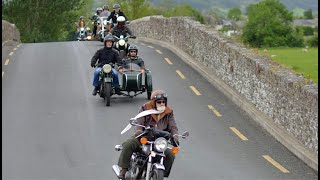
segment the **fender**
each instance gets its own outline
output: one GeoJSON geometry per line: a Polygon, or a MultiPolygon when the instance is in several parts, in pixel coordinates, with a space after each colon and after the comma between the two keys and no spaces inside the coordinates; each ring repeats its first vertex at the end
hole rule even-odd
{"type": "Polygon", "coordinates": [[[153,165],[152,163],[152,170],[153,168],[158,169],[165,170],[165,169],[164,165],[158,163],[154,163],[153,165]]]}

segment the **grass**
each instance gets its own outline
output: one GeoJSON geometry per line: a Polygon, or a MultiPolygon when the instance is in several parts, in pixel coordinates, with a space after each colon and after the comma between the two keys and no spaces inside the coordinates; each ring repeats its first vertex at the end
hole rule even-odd
{"type": "Polygon", "coordinates": [[[308,48],[306,52],[302,50],[306,48],[267,48],[267,52],[264,51],[264,48],[262,48],[258,50],[260,54],[269,56],[272,60],[292,69],[294,72],[298,73],[303,74],[306,79],[311,79],[314,83],[318,84],[318,48],[308,48]]]}

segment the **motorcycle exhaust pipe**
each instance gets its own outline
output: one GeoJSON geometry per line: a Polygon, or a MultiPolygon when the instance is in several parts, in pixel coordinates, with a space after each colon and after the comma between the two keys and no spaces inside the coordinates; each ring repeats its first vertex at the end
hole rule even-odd
{"type": "Polygon", "coordinates": [[[118,178],[120,175],[120,169],[118,165],[113,165],[112,168],[114,172],[117,176],[118,178]]]}

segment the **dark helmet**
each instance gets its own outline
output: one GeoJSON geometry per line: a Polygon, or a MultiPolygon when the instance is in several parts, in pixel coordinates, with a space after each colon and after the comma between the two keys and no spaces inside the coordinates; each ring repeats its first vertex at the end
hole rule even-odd
{"type": "Polygon", "coordinates": [[[136,45],[132,44],[128,47],[128,51],[132,50],[136,50],[138,54],[138,47],[136,45]]]}
{"type": "Polygon", "coordinates": [[[106,47],[106,41],[110,41],[114,42],[114,39],[112,35],[111,34],[107,34],[104,38],[104,44],[106,47]]]}
{"type": "Polygon", "coordinates": [[[83,16],[80,16],[80,20],[84,19],[83,18],[83,16]]]}
{"type": "Polygon", "coordinates": [[[120,5],[118,4],[114,4],[113,7],[113,9],[115,9],[119,8],[120,10],[120,5]]]}
{"type": "Polygon", "coordinates": [[[156,107],[156,101],[159,100],[164,100],[166,101],[165,105],[167,106],[167,95],[165,91],[161,90],[156,90],[152,92],[151,96],[151,100],[155,101],[154,102],[154,107],[156,107]]]}
{"type": "Polygon", "coordinates": [[[109,6],[108,5],[104,5],[103,8],[103,10],[109,10],[109,6]]]}

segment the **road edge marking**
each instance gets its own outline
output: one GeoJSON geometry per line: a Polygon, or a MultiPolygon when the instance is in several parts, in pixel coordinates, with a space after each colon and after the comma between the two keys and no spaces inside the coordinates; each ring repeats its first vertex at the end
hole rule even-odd
{"type": "Polygon", "coordinates": [[[202,95],[201,94],[194,86],[189,86],[194,93],[198,96],[202,95]]]}
{"type": "Polygon", "coordinates": [[[163,54],[160,50],[156,50],[156,52],[160,53],[158,54],[163,54]]]}
{"type": "Polygon", "coordinates": [[[230,127],[231,130],[240,138],[245,141],[246,140],[247,140],[249,139],[245,137],[247,136],[245,136],[238,130],[234,127],[230,127]]]}
{"type": "Polygon", "coordinates": [[[5,63],[4,65],[8,65],[10,60],[11,59],[7,59],[6,58],[5,63]]]}
{"type": "Polygon", "coordinates": [[[208,108],[213,111],[213,112],[216,116],[221,117],[222,116],[212,105],[208,105],[208,108]]]}
{"type": "Polygon", "coordinates": [[[165,58],[166,62],[171,65],[174,64],[167,58],[165,58]]]}
{"type": "Polygon", "coordinates": [[[184,75],[183,75],[181,71],[177,70],[176,69],[176,73],[182,78],[180,79],[186,79],[184,75]]]}
{"type": "Polygon", "coordinates": [[[290,171],[289,171],[273,159],[268,155],[263,155],[263,158],[267,160],[269,162],[274,166],[284,173],[290,173],[290,171]]]}

